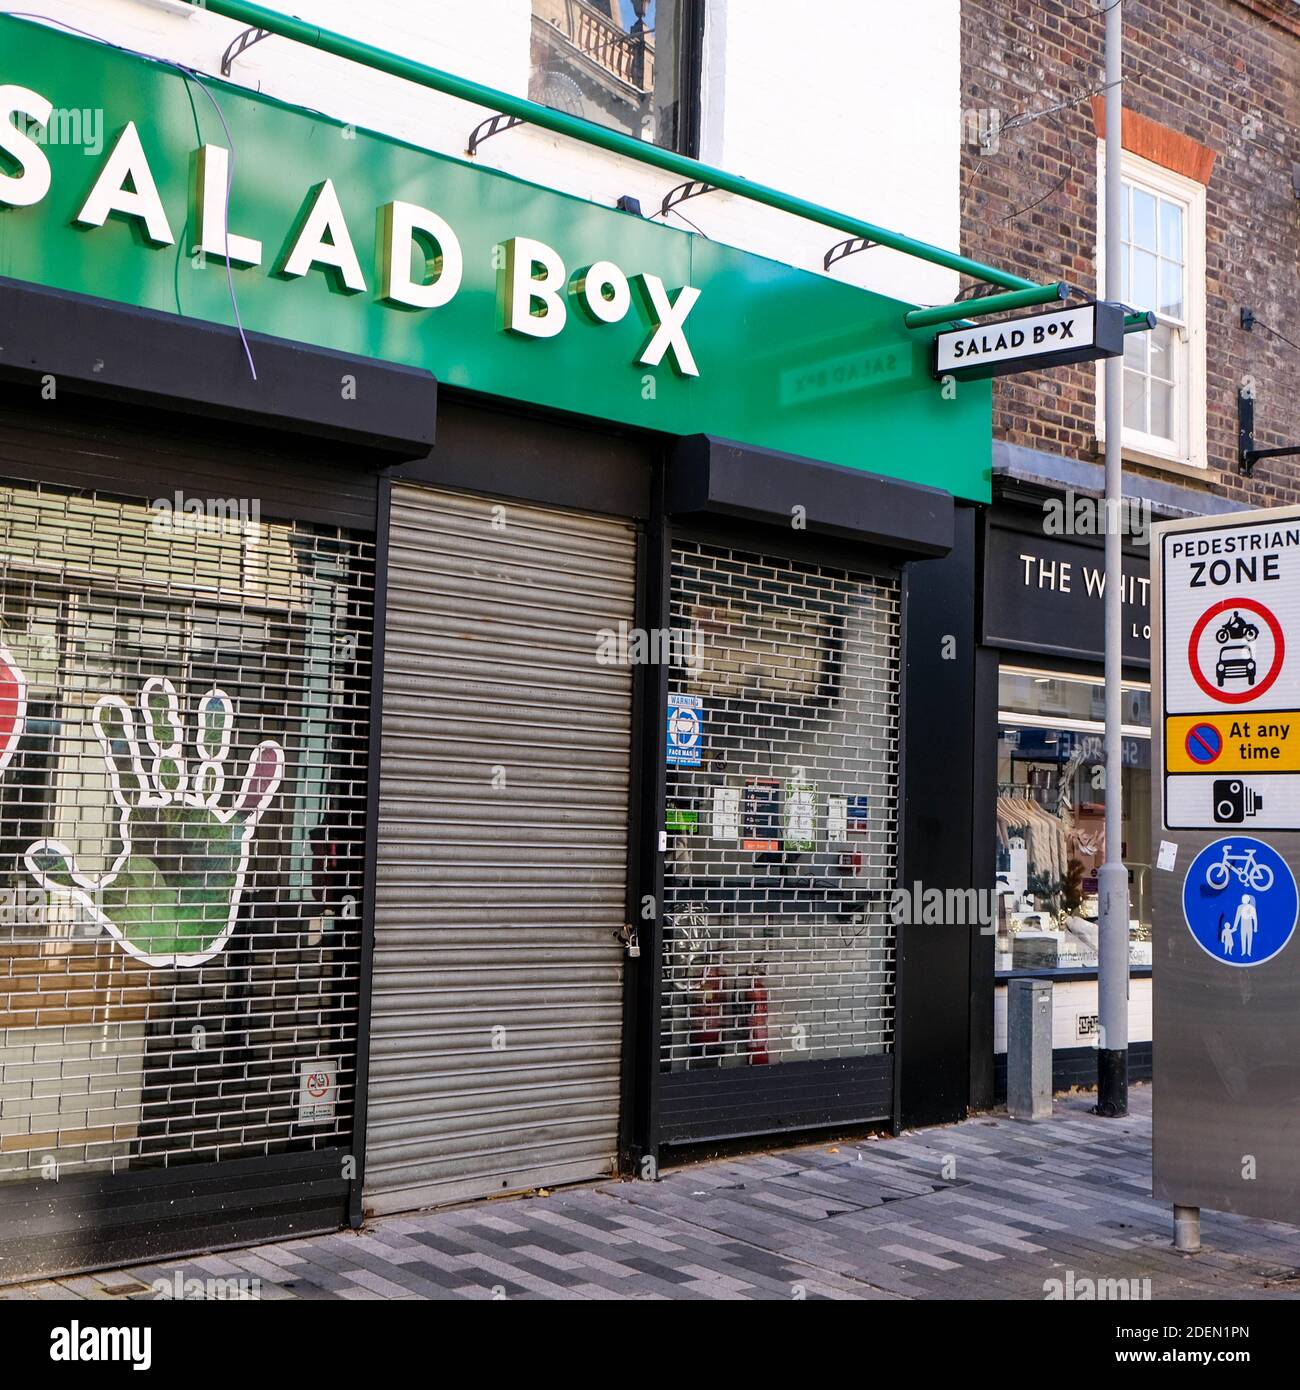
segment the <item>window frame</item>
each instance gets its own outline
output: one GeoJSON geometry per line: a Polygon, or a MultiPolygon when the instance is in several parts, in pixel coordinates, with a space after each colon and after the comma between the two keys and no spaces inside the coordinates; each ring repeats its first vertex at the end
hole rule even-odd
{"type": "Polygon", "coordinates": [[[677,0],[683,7],[681,28],[678,79],[679,87],[679,116],[676,152],[698,160],[701,152],[705,42],[706,0],[677,0]]]}
{"type": "MultiPolygon", "coordinates": [[[[1159,467],[1173,466],[1203,471],[1208,468],[1206,417],[1206,186],[1125,149],[1122,153],[1121,175],[1124,183],[1181,206],[1184,214],[1186,296],[1182,328],[1172,320],[1160,319],[1185,336],[1183,342],[1187,379],[1176,384],[1176,393],[1186,397],[1175,426],[1179,434],[1174,440],[1123,427],[1123,452],[1126,457],[1159,467]]],[[[1098,197],[1097,253],[1098,298],[1105,292],[1105,182],[1106,142],[1099,139],[1097,159],[1098,197]]],[[[1105,360],[1096,365],[1095,424],[1097,443],[1105,444],[1105,360]]],[[[1156,307],[1134,303],[1130,307],[1140,310],[1156,307]]]]}
{"type": "MultiPolygon", "coordinates": [[[[706,20],[706,0],[673,0],[680,12],[680,31],[676,64],[677,104],[677,128],[673,143],[654,146],[693,158],[699,159],[702,139],[706,20]]],[[[603,129],[619,130],[629,133],[617,124],[609,124],[584,114],[583,119],[603,129]]],[[[538,19],[530,0],[530,14],[534,24],[538,19]]]]}

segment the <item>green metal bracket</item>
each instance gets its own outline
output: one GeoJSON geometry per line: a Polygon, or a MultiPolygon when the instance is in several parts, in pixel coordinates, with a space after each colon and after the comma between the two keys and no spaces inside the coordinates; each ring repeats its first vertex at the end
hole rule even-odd
{"type": "Polygon", "coordinates": [[[860,237],[974,279],[1025,295],[1008,304],[1008,296],[998,295],[940,309],[914,311],[907,315],[908,327],[923,326],[912,321],[915,313],[938,315],[925,323],[947,322],[956,317],[981,316],[1022,305],[1042,303],[1062,297],[1060,284],[1043,286],[960,255],[727,172],[681,154],[453,74],[243,0],[189,0],[197,8],[239,22],[512,117],[529,124],[754,201],[786,213],[860,237]]]}
{"type": "Polygon", "coordinates": [[[906,327],[916,329],[944,324],[958,324],[975,316],[980,316],[1067,299],[1072,291],[1064,282],[1049,285],[1033,287],[956,303],[912,310],[904,316],[906,327]]]}

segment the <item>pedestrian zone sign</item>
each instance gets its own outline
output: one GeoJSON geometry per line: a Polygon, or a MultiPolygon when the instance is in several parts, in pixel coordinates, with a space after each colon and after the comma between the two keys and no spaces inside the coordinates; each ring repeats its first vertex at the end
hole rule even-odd
{"type": "Polygon", "coordinates": [[[1252,513],[1250,521],[1198,529],[1162,529],[1159,544],[1162,626],[1164,789],[1164,824],[1167,829],[1300,830],[1300,516],[1290,508],[1276,515],[1252,513]]]}

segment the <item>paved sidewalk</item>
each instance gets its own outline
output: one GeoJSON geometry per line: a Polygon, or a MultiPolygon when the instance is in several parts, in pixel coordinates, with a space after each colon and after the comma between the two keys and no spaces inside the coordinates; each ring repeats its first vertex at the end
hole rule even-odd
{"type": "Polygon", "coordinates": [[[1277,1223],[1204,1213],[1202,1254],[1182,1257],[1170,1248],[1170,1212],[1149,1196],[1150,1087],[1135,1087],[1128,1120],[1102,1121],[1089,1114],[1090,1095],[1058,1098],[1054,1120],[1026,1125],[996,1113],[900,1137],[813,1145],[671,1170],[660,1183],[610,1183],[374,1221],[362,1233],[338,1233],[118,1271],[0,1289],[0,1298],[153,1298],[153,1281],[206,1280],[212,1297],[223,1280],[260,1281],[257,1296],[268,1299],[561,1298],[780,1299],[803,1298],[1044,1298],[1055,1279],[1076,1298],[1086,1296],[1085,1280],[1151,1281],[1129,1286],[1133,1297],[1295,1297],[1300,1291],[1300,1231],[1277,1223]]]}

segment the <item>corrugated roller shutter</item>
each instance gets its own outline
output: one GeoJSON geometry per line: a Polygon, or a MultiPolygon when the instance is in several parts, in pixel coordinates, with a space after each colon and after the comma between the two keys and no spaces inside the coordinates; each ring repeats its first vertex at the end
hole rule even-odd
{"type": "Polygon", "coordinates": [[[615,935],[625,920],[632,684],[630,667],[599,661],[600,633],[634,621],[635,530],[621,522],[411,486],[392,491],[366,1189],[371,1209],[389,1211],[610,1173],[617,1152],[622,1016],[622,948],[615,935]]]}

